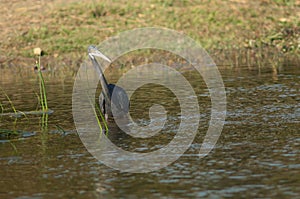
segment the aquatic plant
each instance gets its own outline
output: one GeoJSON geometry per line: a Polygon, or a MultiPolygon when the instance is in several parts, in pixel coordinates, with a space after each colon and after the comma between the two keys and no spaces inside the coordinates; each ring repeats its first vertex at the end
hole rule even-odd
{"type": "Polygon", "coordinates": [[[93,110],[95,117],[97,121],[98,126],[100,130],[100,137],[99,135],[100,139],[103,131],[103,129],[102,124],[103,122],[103,126],[104,124],[106,134],[107,134],[109,129],[108,130],[108,126],[103,114],[98,103],[94,103],[96,104],[94,108],[91,98],[88,96],[90,104],[93,108],[93,110]],[[101,119],[101,120],[100,122],[99,115],[101,119]],[[102,123],[101,122],[102,120],[102,123]]]}
{"type": "Polygon", "coordinates": [[[41,65],[41,56],[39,53],[38,57],[38,61],[36,61],[37,73],[38,73],[39,81],[39,89],[40,93],[39,100],[43,111],[48,111],[48,106],[46,90],[45,85],[44,79],[42,74],[41,65]]]}
{"type": "Polygon", "coordinates": [[[23,115],[23,116],[27,117],[27,115],[32,115],[47,114],[51,114],[53,111],[48,108],[47,96],[46,92],[45,83],[42,72],[41,62],[40,59],[41,55],[39,53],[38,60],[37,62],[36,60],[36,67],[38,75],[39,83],[39,94],[37,94],[37,97],[42,109],[43,110],[27,111],[20,111],[16,109],[12,101],[6,92],[0,87],[0,88],[2,91],[2,92],[7,99],[10,105],[13,112],[9,113],[4,113],[4,109],[3,104],[0,103],[0,107],[1,111],[0,116],[6,116],[19,117],[23,115]]]}
{"type": "Polygon", "coordinates": [[[2,129],[0,129],[0,136],[8,137],[11,136],[16,136],[21,134],[23,132],[16,130],[2,129]]]}
{"type": "Polygon", "coordinates": [[[17,153],[18,155],[18,151],[16,145],[15,147],[15,143],[14,145],[11,141],[8,141],[8,142],[12,147],[16,155],[17,153]]]}
{"type": "MultiPolygon", "coordinates": [[[[15,114],[19,113],[18,112],[14,106],[14,105],[10,98],[5,91],[1,88],[1,89],[3,93],[7,99],[9,103],[15,114]]],[[[2,110],[3,113],[3,107],[1,104],[2,110]]]]}
{"type": "Polygon", "coordinates": [[[2,114],[4,109],[2,104],[1,103],[0,101],[1,114],[2,114]]]}
{"type": "Polygon", "coordinates": [[[68,134],[67,133],[60,125],[55,125],[58,131],[59,131],[64,135],[68,134]]]}
{"type": "Polygon", "coordinates": [[[108,126],[105,118],[102,112],[98,103],[95,103],[96,105],[95,109],[96,108],[98,113],[99,114],[102,121],[104,125],[106,133],[108,133],[108,126]]]}

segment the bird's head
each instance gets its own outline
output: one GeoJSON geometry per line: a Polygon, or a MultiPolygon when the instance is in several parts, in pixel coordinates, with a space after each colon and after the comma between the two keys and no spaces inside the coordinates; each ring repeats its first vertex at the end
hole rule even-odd
{"type": "Polygon", "coordinates": [[[95,59],[95,57],[99,57],[109,62],[110,63],[112,62],[109,58],[99,51],[95,45],[90,45],[88,48],[88,54],[91,59],[95,59]]]}

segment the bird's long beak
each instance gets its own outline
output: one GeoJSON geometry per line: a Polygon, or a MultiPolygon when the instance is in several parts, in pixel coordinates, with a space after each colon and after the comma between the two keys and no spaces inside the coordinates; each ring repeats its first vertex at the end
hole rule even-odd
{"type": "Polygon", "coordinates": [[[97,49],[96,46],[92,45],[88,47],[89,56],[90,56],[93,60],[95,56],[99,57],[109,62],[109,63],[113,62],[111,60],[97,49]]]}

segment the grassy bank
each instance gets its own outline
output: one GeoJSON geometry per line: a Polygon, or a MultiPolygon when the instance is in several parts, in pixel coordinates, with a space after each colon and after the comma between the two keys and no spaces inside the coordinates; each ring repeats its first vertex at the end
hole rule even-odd
{"type": "MultiPolygon", "coordinates": [[[[300,48],[300,5],[297,1],[279,0],[247,1],[243,0],[203,1],[195,1],[155,0],[139,2],[131,0],[113,1],[109,0],[99,1],[95,0],[85,1],[62,1],[57,0],[50,2],[39,3],[27,1],[18,7],[18,12],[9,19],[3,20],[2,25],[5,30],[2,34],[1,55],[0,59],[1,65],[15,65],[12,63],[30,60],[32,56],[32,49],[37,46],[43,49],[49,62],[62,62],[68,65],[77,65],[86,54],[88,44],[96,44],[107,38],[125,30],[141,27],[153,26],[170,28],[187,34],[201,44],[212,56],[218,64],[232,66],[245,64],[259,66],[272,65],[285,62],[289,60],[298,60],[293,62],[297,64],[299,60],[300,48]]],[[[1,4],[8,4],[9,1],[4,0],[1,4]]]]}

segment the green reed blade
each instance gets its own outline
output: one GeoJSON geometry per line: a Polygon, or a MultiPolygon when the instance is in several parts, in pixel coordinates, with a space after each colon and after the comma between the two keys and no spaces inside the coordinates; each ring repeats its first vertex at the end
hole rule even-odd
{"type": "Polygon", "coordinates": [[[4,109],[2,104],[1,103],[0,101],[1,115],[3,113],[4,109]]]}
{"type": "Polygon", "coordinates": [[[12,147],[13,148],[15,153],[18,154],[18,151],[15,145],[10,141],[9,142],[9,143],[12,147]]]}
{"type": "Polygon", "coordinates": [[[90,104],[92,105],[94,114],[96,118],[98,125],[100,129],[100,137],[101,139],[103,129],[100,121],[98,117],[97,112],[95,108],[96,107],[93,107],[93,104],[91,99],[88,94],[87,94],[90,104]]]}
{"type": "Polygon", "coordinates": [[[41,105],[43,110],[47,110],[48,108],[47,98],[45,84],[43,76],[41,70],[41,57],[39,54],[39,60],[37,64],[38,70],[38,74],[40,82],[39,84],[40,92],[40,99],[41,105]]]}
{"type": "Polygon", "coordinates": [[[9,97],[6,93],[5,91],[4,93],[4,91],[1,87],[2,91],[6,97],[10,104],[12,109],[13,109],[14,113],[17,114],[17,111],[14,106],[13,103],[9,97]]]}
{"type": "Polygon", "coordinates": [[[99,114],[104,125],[106,132],[107,134],[109,129],[108,128],[108,127],[107,123],[103,114],[102,115],[102,110],[101,112],[100,107],[98,103],[96,103],[96,107],[99,114]]]}

